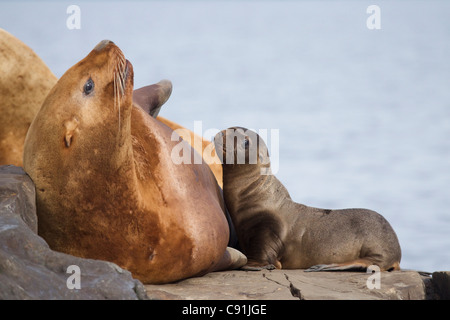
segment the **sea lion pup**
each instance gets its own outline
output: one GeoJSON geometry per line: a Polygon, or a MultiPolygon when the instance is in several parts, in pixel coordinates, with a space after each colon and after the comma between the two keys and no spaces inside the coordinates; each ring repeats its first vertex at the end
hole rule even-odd
{"type": "Polygon", "coordinates": [[[172,130],[147,114],[144,110],[133,103],[133,67],[113,42],[104,39],[85,58],[66,71],[49,93],[29,129],[24,145],[24,167],[35,183],[38,220],[38,232],[48,243],[52,249],[81,257],[111,261],[128,270],[138,279],[145,283],[167,283],[217,270],[237,268],[246,263],[246,258],[238,251],[227,247],[229,233],[221,191],[207,164],[174,164],[171,158],[171,150],[176,143],[171,140],[172,130]]]}
{"type": "Polygon", "coordinates": [[[271,174],[268,150],[265,143],[255,132],[239,127],[233,127],[218,133],[215,137],[216,151],[222,156],[223,168],[224,195],[225,201],[234,223],[242,252],[247,255],[248,263],[244,269],[251,270],[265,268],[308,269],[307,271],[365,270],[369,265],[377,265],[382,270],[398,270],[401,256],[401,252],[397,236],[388,222],[378,213],[364,209],[328,210],[310,207],[294,202],[286,189],[276,177],[271,174]]]}
{"type": "Polygon", "coordinates": [[[0,165],[10,165],[23,166],[22,160],[23,156],[23,149],[26,133],[34,117],[37,113],[48,93],[57,82],[57,78],[34,51],[18,39],[6,31],[0,28],[0,68],[1,72],[0,79],[0,165]]]}

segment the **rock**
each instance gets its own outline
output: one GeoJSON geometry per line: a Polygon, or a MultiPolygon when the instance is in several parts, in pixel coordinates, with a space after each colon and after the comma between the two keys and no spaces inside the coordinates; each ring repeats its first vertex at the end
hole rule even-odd
{"type": "Polygon", "coordinates": [[[420,275],[414,271],[380,272],[380,288],[368,289],[367,282],[371,274],[356,272],[321,272],[313,273],[300,270],[274,270],[272,271],[231,271],[210,273],[202,277],[184,280],[174,284],[156,285],[145,285],[147,292],[153,296],[165,299],[236,300],[272,300],[276,299],[289,300],[295,299],[314,300],[320,299],[333,300],[353,299],[362,300],[404,300],[422,300],[426,297],[424,284],[420,275]]]}
{"type": "Polygon", "coordinates": [[[139,281],[132,278],[131,273],[110,262],[80,258],[51,250],[46,242],[36,234],[37,226],[37,221],[34,202],[34,187],[32,181],[21,168],[10,166],[2,166],[0,170],[0,299],[84,299],[88,300],[97,299],[147,299],[145,288],[139,281]],[[80,270],[71,271],[69,266],[78,266],[80,270]],[[76,283],[80,283],[80,289],[73,288],[76,283]]]}
{"type": "Polygon", "coordinates": [[[0,166],[0,211],[2,215],[9,215],[13,216],[18,215],[34,233],[37,233],[37,220],[35,200],[35,187],[31,179],[27,176],[22,168],[13,166],[0,166]]]}
{"type": "Polygon", "coordinates": [[[29,126],[37,113],[48,93],[57,81],[56,77],[36,53],[24,43],[6,31],[0,28],[0,68],[1,72],[0,81],[0,165],[13,164],[21,167],[24,142],[29,126]]]}
{"type": "Polygon", "coordinates": [[[355,299],[359,300],[396,299],[416,299],[421,300],[431,298],[449,299],[450,272],[434,272],[432,282],[430,277],[423,278],[417,271],[397,271],[372,274],[357,272],[305,272],[301,270],[245,271],[230,271],[210,273],[202,277],[192,278],[170,284],[145,286],[137,280],[133,279],[130,273],[109,262],[75,257],[67,254],[52,251],[44,240],[36,234],[37,226],[34,186],[30,179],[21,168],[10,166],[0,166],[0,299],[115,299],[212,300],[274,300],[355,299]],[[79,267],[80,289],[70,289],[77,281],[77,270],[72,271],[69,267],[74,265],[79,267]]]}
{"type": "Polygon", "coordinates": [[[433,283],[435,292],[438,296],[439,299],[448,300],[450,300],[450,271],[437,271],[432,274],[433,283]]]}

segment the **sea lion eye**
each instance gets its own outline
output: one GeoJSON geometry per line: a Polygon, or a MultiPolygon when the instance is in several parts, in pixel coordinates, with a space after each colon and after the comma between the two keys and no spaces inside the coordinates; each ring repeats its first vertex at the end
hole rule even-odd
{"type": "Polygon", "coordinates": [[[92,79],[90,77],[85,84],[83,89],[85,94],[88,95],[93,91],[94,87],[94,83],[92,79]]]}

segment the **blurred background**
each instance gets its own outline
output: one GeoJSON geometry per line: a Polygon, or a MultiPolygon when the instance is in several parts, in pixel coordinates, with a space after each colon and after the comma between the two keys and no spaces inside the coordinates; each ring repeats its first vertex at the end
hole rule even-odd
{"type": "Polygon", "coordinates": [[[279,129],[279,149],[270,151],[279,157],[279,169],[276,175],[287,188],[295,201],[311,206],[334,209],[356,207],[368,208],[379,212],[391,223],[399,238],[403,254],[401,268],[429,271],[450,270],[450,18],[450,1],[239,1],[1,1],[0,6],[0,26],[20,39],[33,49],[58,77],[84,57],[103,39],[114,40],[134,66],[136,88],[167,79],[173,82],[173,94],[159,114],[194,130],[194,121],[202,121],[202,132],[240,126],[256,129],[279,129]],[[381,29],[370,30],[365,23],[371,15],[365,11],[372,3],[380,7],[381,29]],[[74,15],[66,10],[74,3],[80,8],[80,29],[69,29],[66,22],[74,15]]]}

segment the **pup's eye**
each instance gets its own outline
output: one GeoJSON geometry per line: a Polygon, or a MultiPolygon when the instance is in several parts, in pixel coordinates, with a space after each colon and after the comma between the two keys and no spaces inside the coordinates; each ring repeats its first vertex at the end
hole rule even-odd
{"type": "Polygon", "coordinates": [[[243,146],[244,148],[248,148],[249,144],[250,143],[248,138],[245,138],[243,141],[243,146]]]}
{"type": "Polygon", "coordinates": [[[84,87],[84,94],[88,95],[93,91],[94,87],[94,83],[92,79],[90,77],[85,84],[84,87]]]}

